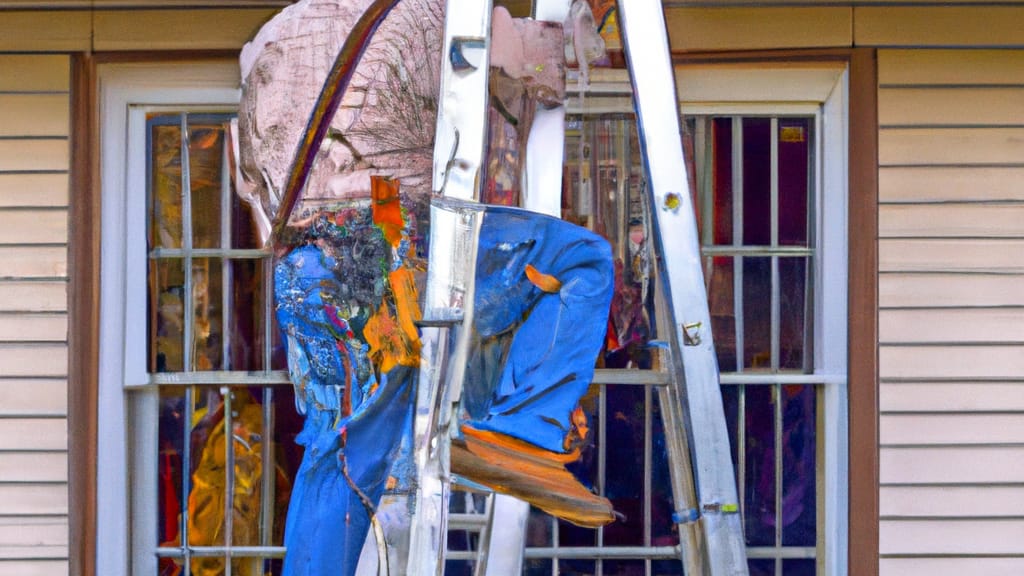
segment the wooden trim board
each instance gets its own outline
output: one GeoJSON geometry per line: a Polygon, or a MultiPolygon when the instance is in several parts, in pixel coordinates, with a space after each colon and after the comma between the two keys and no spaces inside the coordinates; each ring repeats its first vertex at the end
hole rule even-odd
{"type": "Polygon", "coordinates": [[[70,530],[69,553],[69,574],[94,576],[96,563],[96,489],[99,355],[100,193],[98,178],[98,117],[95,61],[90,55],[76,54],[72,56],[71,197],[69,219],[69,275],[68,298],[69,326],[68,409],[68,465],[76,481],[69,483],[69,518],[70,530]]]}

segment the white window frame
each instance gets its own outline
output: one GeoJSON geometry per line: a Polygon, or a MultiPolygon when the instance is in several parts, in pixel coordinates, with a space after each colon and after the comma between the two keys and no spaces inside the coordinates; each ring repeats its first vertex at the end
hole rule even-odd
{"type": "MultiPolygon", "coordinates": [[[[814,117],[816,167],[815,174],[815,264],[812,291],[814,298],[814,374],[805,375],[776,375],[767,379],[773,382],[813,383],[823,386],[824,431],[821,439],[825,476],[819,488],[823,491],[824,523],[818,529],[824,540],[824,556],[818,558],[819,573],[834,576],[845,576],[848,571],[849,478],[848,373],[848,213],[849,71],[846,62],[778,63],[685,64],[676,66],[676,82],[682,116],[805,115],[814,117]]],[[[625,70],[594,70],[586,99],[573,94],[571,79],[568,114],[620,114],[633,112],[630,84],[625,70]]],[[[730,373],[722,380],[740,384],[748,376],[730,373]]],[[[765,373],[749,376],[759,383],[766,381],[765,373]]]]}
{"type": "MultiPolygon", "coordinates": [[[[124,64],[101,65],[98,69],[100,116],[101,196],[100,345],[98,405],[98,428],[96,574],[116,576],[135,573],[135,559],[155,558],[152,547],[156,545],[155,499],[141,495],[139,489],[156,480],[132,472],[131,451],[150,448],[156,455],[155,421],[150,422],[153,434],[139,434],[129,426],[131,408],[126,392],[129,386],[146,386],[146,298],[147,246],[145,114],[172,106],[176,110],[200,107],[204,110],[236,110],[240,97],[238,64],[227,61],[198,63],[124,64]],[[146,514],[153,518],[151,529],[132,529],[131,518],[146,514]]],[[[144,405],[146,398],[156,399],[156,390],[139,391],[144,405]]],[[[143,471],[156,466],[135,468],[143,471]]]]}
{"type": "MultiPolygon", "coordinates": [[[[114,576],[132,573],[132,558],[153,558],[156,525],[151,532],[130,529],[130,518],[140,514],[155,517],[155,498],[130,496],[150,480],[132,475],[128,450],[155,448],[153,434],[137,434],[129,426],[126,386],[146,385],[144,321],[146,306],[146,251],[145,146],[144,133],[131,124],[150,111],[172,106],[177,110],[200,105],[204,110],[236,108],[240,97],[238,65],[232,62],[160,64],[111,64],[98,67],[102,198],[101,245],[100,362],[98,411],[97,518],[97,573],[114,576]]],[[[841,576],[847,574],[848,479],[847,308],[848,104],[849,100],[848,73],[845,67],[747,67],[703,65],[677,68],[683,114],[742,114],[766,110],[816,110],[817,157],[821,160],[816,185],[818,264],[815,268],[815,380],[824,384],[824,446],[825,556],[819,563],[825,574],[841,576]]]]}
{"type": "MultiPolygon", "coordinates": [[[[814,373],[793,380],[820,383],[824,390],[824,431],[823,435],[824,481],[819,487],[824,493],[824,525],[819,528],[824,538],[824,556],[817,561],[820,573],[832,576],[847,575],[849,469],[848,465],[848,264],[848,133],[849,72],[844,63],[775,68],[761,65],[697,65],[676,67],[682,115],[814,114],[815,120],[815,205],[816,213],[814,283],[814,373]]],[[[758,373],[754,377],[763,382],[765,376],[758,373]]],[[[737,375],[732,377],[738,381],[744,377],[737,375]]],[[[785,381],[785,376],[771,380],[785,381]]]]}

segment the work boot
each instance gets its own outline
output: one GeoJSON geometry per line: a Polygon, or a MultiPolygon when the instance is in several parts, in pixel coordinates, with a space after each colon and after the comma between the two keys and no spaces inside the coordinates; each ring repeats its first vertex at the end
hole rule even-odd
{"type": "Polygon", "coordinates": [[[603,526],[616,519],[610,500],[589,491],[564,465],[579,458],[579,448],[567,453],[553,452],[501,433],[478,430],[465,424],[461,428],[464,437],[451,443],[451,472],[483,485],[497,492],[521,499],[552,515],[580,526],[591,528],[603,526]]]}

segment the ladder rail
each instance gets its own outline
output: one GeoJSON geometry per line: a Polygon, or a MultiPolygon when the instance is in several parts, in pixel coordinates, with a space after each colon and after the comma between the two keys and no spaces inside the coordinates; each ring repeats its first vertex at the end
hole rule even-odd
{"type": "MultiPolygon", "coordinates": [[[[421,339],[423,343],[414,417],[413,460],[416,467],[416,486],[410,522],[406,574],[413,576],[443,574],[445,560],[450,479],[449,451],[455,407],[459,401],[469,342],[460,332],[472,323],[473,287],[480,212],[432,206],[428,273],[421,339]]],[[[433,188],[435,197],[472,201],[479,198],[479,175],[484,162],[488,93],[488,69],[490,41],[491,0],[466,3],[447,0],[433,163],[433,188]]]]}
{"type": "MultiPolygon", "coordinates": [[[[523,160],[521,205],[528,210],[556,217],[561,217],[561,186],[551,184],[561,182],[564,152],[565,106],[549,108],[537,104],[530,133],[527,138],[526,156],[523,160]]],[[[487,531],[481,533],[478,545],[482,556],[490,557],[482,570],[479,562],[476,569],[477,576],[503,576],[520,573],[523,565],[530,505],[511,496],[494,493],[489,500],[490,520],[487,531]]],[[[562,23],[568,17],[571,0],[533,0],[533,16],[535,20],[562,23]]]]}
{"type": "Polygon", "coordinates": [[[713,344],[695,215],[685,170],[676,91],[662,4],[657,0],[619,0],[617,9],[634,92],[639,138],[648,178],[647,190],[658,252],[664,255],[666,247],[673,247],[673,258],[659,259],[659,277],[669,297],[664,308],[671,319],[673,392],[678,397],[666,399],[686,411],[695,474],[699,521],[703,536],[707,562],[705,572],[715,576],[748,574],[729,442],[719,386],[718,366],[713,344]]]}

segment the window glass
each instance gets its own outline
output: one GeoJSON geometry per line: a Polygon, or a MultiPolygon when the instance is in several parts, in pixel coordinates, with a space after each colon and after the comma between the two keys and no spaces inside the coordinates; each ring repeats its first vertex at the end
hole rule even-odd
{"type": "MultiPolygon", "coordinates": [[[[819,383],[783,384],[785,374],[811,374],[812,270],[814,259],[810,233],[815,215],[811,214],[814,116],[696,116],[684,122],[684,145],[702,242],[712,327],[723,383],[722,392],[752,573],[782,575],[791,570],[814,570],[818,549],[818,511],[822,495],[818,487],[819,383]]],[[[611,384],[594,387],[590,416],[593,440],[573,471],[610,500],[625,518],[599,530],[582,529],[535,512],[529,524],[527,573],[618,574],[682,574],[674,548],[680,540],[669,511],[673,510],[668,459],[658,398],[649,386],[611,384]],[[632,560],[597,559],[597,546],[630,547],[632,560]],[[574,559],[541,559],[561,547],[575,547],[574,559]]],[[[603,114],[568,117],[562,217],[593,229],[610,240],[617,262],[616,295],[610,321],[609,342],[600,361],[603,368],[645,369],[658,366],[649,344],[657,335],[656,279],[635,123],[632,115],[603,114]],[[641,321],[630,325],[628,309],[641,321]]]]}
{"type": "MultiPolygon", "coordinates": [[[[149,367],[160,390],[157,513],[160,574],[221,574],[230,557],[234,573],[278,574],[283,550],[283,525],[291,484],[302,453],[293,440],[300,427],[269,301],[270,254],[259,249],[248,209],[231,190],[224,151],[226,115],[162,113],[148,117],[149,151],[149,367]]],[[[723,382],[722,390],[748,545],[759,549],[751,573],[780,574],[813,568],[818,549],[818,440],[820,433],[819,387],[815,384],[782,384],[777,375],[811,373],[813,244],[813,117],[694,117],[684,124],[684,138],[703,243],[710,312],[723,382]],[[758,382],[729,380],[730,375],[757,374],[758,382]]],[[[533,510],[529,520],[527,573],[631,574],[635,573],[682,574],[674,548],[678,544],[661,407],[651,385],[596,384],[583,403],[590,427],[589,441],[572,470],[587,486],[611,499],[622,519],[600,530],[582,529],[533,510]],[[554,547],[634,547],[635,558],[612,561],[589,557],[555,559],[554,547]]],[[[664,361],[653,346],[658,327],[655,262],[635,122],[631,114],[568,117],[561,217],[597,231],[611,242],[616,265],[616,289],[599,367],[650,371],[664,361]]],[[[479,545],[475,536],[455,530],[448,535],[450,550],[470,552],[479,545]]],[[[459,492],[452,500],[453,512],[481,510],[482,499],[459,492]]],[[[471,561],[451,560],[450,574],[469,573],[471,561]]]]}
{"type": "Polygon", "coordinates": [[[225,148],[227,114],[153,113],[147,117],[148,150],[149,262],[148,282],[149,372],[159,391],[159,407],[156,506],[158,574],[226,574],[229,557],[233,574],[279,574],[288,497],[301,454],[293,439],[302,425],[294,410],[292,386],[281,374],[284,364],[269,299],[270,253],[256,249],[256,236],[248,208],[240,202],[231,187],[225,148]]]}

